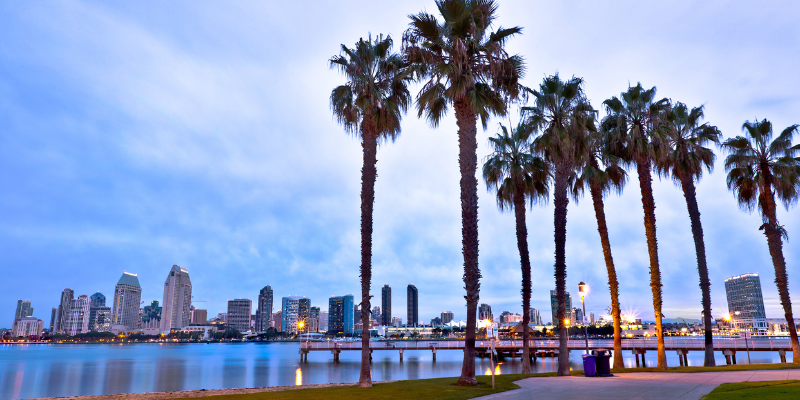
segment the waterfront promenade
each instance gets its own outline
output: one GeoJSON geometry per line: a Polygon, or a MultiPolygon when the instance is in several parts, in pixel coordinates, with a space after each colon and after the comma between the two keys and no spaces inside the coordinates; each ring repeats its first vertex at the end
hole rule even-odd
{"type": "Polygon", "coordinates": [[[482,397],[481,400],[517,400],[537,398],[544,398],[566,400],[605,399],[632,400],[638,399],[659,400],[698,400],[723,383],[754,381],[800,380],[800,369],[789,370],[705,372],[699,373],[622,373],[608,378],[562,377],[544,377],[528,378],[515,382],[521,388],[515,390],[482,397]]]}

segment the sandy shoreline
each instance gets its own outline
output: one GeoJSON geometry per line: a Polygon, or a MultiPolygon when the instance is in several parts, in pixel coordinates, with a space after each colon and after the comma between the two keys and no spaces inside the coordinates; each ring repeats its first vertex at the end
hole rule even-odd
{"type": "Polygon", "coordinates": [[[279,386],[252,388],[240,388],[200,390],[173,391],[161,392],[139,393],[84,396],[38,398],[35,400],[63,400],[68,399],[91,400],[140,400],[163,399],[186,398],[194,398],[221,395],[244,394],[302,389],[311,388],[320,388],[340,386],[349,386],[357,384],[355,383],[340,383],[318,384],[295,386],[279,386]]]}

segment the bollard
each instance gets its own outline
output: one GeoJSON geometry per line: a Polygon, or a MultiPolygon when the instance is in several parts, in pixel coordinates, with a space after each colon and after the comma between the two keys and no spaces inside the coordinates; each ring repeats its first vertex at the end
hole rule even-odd
{"type": "Polygon", "coordinates": [[[433,362],[436,362],[436,348],[435,347],[433,348],[432,349],[433,362]]]}
{"type": "Polygon", "coordinates": [[[782,349],[778,351],[780,357],[781,363],[785,363],[787,362],[786,357],[786,351],[782,349]]]}
{"type": "Polygon", "coordinates": [[[403,362],[403,354],[404,350],[402,349],[399,350],[400,362],[403,362]]]}

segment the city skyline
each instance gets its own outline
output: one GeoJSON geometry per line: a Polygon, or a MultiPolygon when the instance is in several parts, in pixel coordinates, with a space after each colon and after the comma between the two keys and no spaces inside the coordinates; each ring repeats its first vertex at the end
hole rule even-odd
{"type": "MultiPolygon", "coordinates": [[[[325,21],[350,18],[346,11],[324,3],[310,12],[293,3],[221,11],[213,5],[170,9],[162,19],[126,6],[87,3],[1,6],[9,17],[0,34],[9,39],[0,54],[5,73],[0,77],[1,173],[6,189],[0,210],[0,248],[8,276],[0,284],[0,326],[9,328],[17,299],[31,299],[37,317],[47,322],[62,288],[73,288],[76,295],[103,292],[110,298],[121,269],[140,274],[143,301],[161,300],[164,266],[178,264],[191,270],[197,298],[208,299],[208,310],[225,310],[227,299],[255,298],[262,285],[271,284],[279,296],[302,293],[321,307],[331,294],[358,291],[358,172],[361,166],[358,141],[347,138],[330,115],[327,96],[340,78],[334,71],[322,72],[329,57],[369,32],[391,34],[398,44],[407,21],[397,16],[432,6],[424,1],[386,5],[379,10],[364,6],[352,24],[336,27],[325,21]],[[330,32],[307,48],[308,37],[285,24],[298,18],[330,32]],[[189,16],[197,25],[173,26],[174,15],[189,16]],[[43,278],[34,285],[20,266],[35,269],[43,278]],[[278,52],[277,48],[305,48],[304,53],[278,52]],[[270,93],[285,93],[277,101],[270,93]]],[[[659,95],[706,107],[707,122],[719,126],[725,139],[740,133],[743,120],[768,118],[781,128],[797,122],[799,76],[792,71],[797,61],[792,17],[797,5],[741,5],[591,4],[573,9],[564,4],[509,2],[500,9],[499,25],[525,25],[524,34],[510,43],[510,51],[525,54],[529,62],[525,84],[535,85],[544,74],[581,75],[594,106],[638,81],[658,88],[659,95]],[[631,19],[647,18],[649,25],[625,45],[581,41],[581,30],[543,42],[554,21],[530,22],[534,16],[567,14],[589,32],[606,29],[609,36],[626,34],[604,24],[623,8],[631,19]],[[740,28],[744,19],[765,29],[744,33],[740,28]],[[615,61],[641,51],[641,55],[622,67],[615,61]]],[[[400,290],[410,281],[420,289],[420,320],[426,321],[447,309],[463,320],[457,157],[452,114],[435,130],[409,113],[396,144],[379,148],[372,293],[376,300],[384,282],[400,290]]],[[[764,302],[767,317],[782,315],[773,281],[774,275],[757,214],[741,213],[725,185],[719,150],[716,169],[698,184],[698,199],[704,225],[714,317],[726,311],[724,278],[750,272],[764,276],[764,302]]],[[[700,289],[686,274],[697,270],[682,193],[668,180],[654,181],[666,317],[700,318],[700,289]]],[[[498,213],[493,197],[479,184],[481,299],[496,310],[522,311],[519,305],[519,264],[512,215],[498,213]]],[[[621,307],[651,319],[645,244],[634,181],[622,195],[607,198],[608,222],[619,273],[621,307]]],[[[602,310],[610,303],[590,200],[570,204],[567,249],[567,290],[575,293],[579,280],[591,285],[586,310],[602,310]]],[[[532,306],[546,313],[552,281],[552,204],[532,208],[528,217],[534,284],[532,306]]],[[[800,275],[800,246],[784,246],[790,283],[800,275]]],[[[777,210],[792,239],[798,235],[800,213],[777,210]]],[[[479,159],[489,154],[485,139],[496,132],[498,119],[491,119],[487,131],[479,130],[479,159]]],[[[403,296],[394,299],[394,317],[405,303],[403,296]]]]}

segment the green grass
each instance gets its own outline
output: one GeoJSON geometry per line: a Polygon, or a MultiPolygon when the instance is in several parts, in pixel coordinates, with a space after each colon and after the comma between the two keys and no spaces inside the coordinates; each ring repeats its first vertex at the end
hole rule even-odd
{"type": "Polygon", "coordinates": [[[725,400],[748,399],[756,399],[763,400],[800,398],[800,380],[783,380],[779,381],[748,382],[732,383],[724,383],[702,398],[704,400],[725,400]]]}
{"type": "Polygon", "coordinates": [[[685,367],[671,367],[666,371],[660,370],[652,367],[644,368],[636,368],[612,369],[612,373],[624,373],[647,372],[667,372],[671,373],[675,372],[682,373],[715,372],[734,371],[757,370],[773,370],[796,369],[800,367],[789,363],[772,363],[770,364],[751,364],[723,365],[712,367],[693,366],[685,367]]]}
{"type": "MultiPolygon", "coordinates": [[[[410,400],[423,399],[456,400],[468,399],[520,388],[512,382],[529,377],[546,376],[556,376],[555,372],[548,373],[496,375],[495,379],[496,385],[495,389],[491,389],[491,376],[476,376],[480,385],[471,387],[461,386],[456,386],[457,377],[399,381],[387,383],[379,383],[370,388],[359,388],[355,386],[346,386],[302,389],[248,394],[242,395],[227,395],[204,397],[204,399],[225,400],[279,400],[312,399],[347,400],[360,399],[395,399],[410,400]]],[[[583,371],[573,371],[572,375],[582,375],[583,371]]]]}

